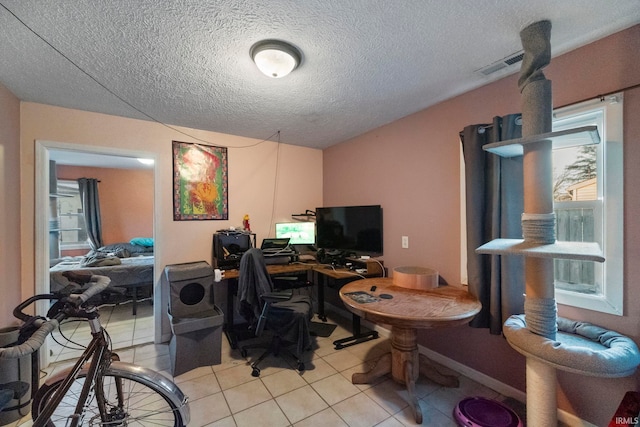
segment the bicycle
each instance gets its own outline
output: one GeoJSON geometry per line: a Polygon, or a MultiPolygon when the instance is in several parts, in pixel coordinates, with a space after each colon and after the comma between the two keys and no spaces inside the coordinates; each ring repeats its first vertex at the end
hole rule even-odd
{"type": "Polygon", "coordinates": [[[37,351],[47,337],[64,319],[79,318],[87,320],[91,329],[92,339],[78,360],[73,366],[45,380],[42,386],[34,385],[37,390],[34,395],[31,409],[34,427],[77,426],[115,426],[150,425],[183,427],[188,424],[190,418],[188,399],[172,381],[155,371],[120,361],[116,353],[112,352],[108,332],[100,325],[98,309],[86,302],[93,296],[98,294],[108,287],[110,279],[103,276],[87,276],[70,272],[66,277],[71,281],[89,287],[81,293],[67,289],[55,293],[36,295],[19,304],[13,311],[13,315],[24,322],[22,329],[28,337],[23,343],[10,347],[0,348],[0,358],[19,358],[37,351]],[[28,315],[22,311],[37,300],[54,300],[45,318],[28,315]]]}

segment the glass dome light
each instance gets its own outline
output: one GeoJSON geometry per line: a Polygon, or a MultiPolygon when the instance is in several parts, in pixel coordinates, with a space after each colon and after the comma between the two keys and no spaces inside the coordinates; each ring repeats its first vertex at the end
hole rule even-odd
{"type": "Polygon", "coordinates": [[[262,73],[269,77],[276,78],[280,78],[287,75],[299,66],[301,59],[300,51],[293,46],[285,42],[277,40],[263,40],[253,45],[250,51],[250,55],[258,68],[262,73]]]}

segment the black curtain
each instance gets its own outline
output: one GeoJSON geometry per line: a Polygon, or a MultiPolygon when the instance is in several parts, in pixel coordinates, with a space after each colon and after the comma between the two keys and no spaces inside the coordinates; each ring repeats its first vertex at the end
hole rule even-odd
{"type": "Polygon", "coordinates": [[[104,245],[102,239],[100,206],[98,194],[98,180],[91,178],[81,178],[77,179],[79,191],[89,242],[92,249],[96,250],[104,245]]]}
{"type": "Polygon", "coordinates": [[[482,311],[469,323],[472,327],[489,328],[491,334],[501,334],[503,322],[511,315],[521,313],[524,309],[524,261],[522,257],[514,256],[480,255],[475,252],[476,248],[496,238],[522,238],[521,225],[521,215],[524,211],[523,192],[522,156],[503,158],[483,150],[485,144],[518,138],[522,136],[521,114],[512,114],[502,117],[495,117],[492,124],[480,124],[467,126],[460,134],[463,149],[465,166],[467,241],[467,266],[469,291],[482,302],[482,311]]]}

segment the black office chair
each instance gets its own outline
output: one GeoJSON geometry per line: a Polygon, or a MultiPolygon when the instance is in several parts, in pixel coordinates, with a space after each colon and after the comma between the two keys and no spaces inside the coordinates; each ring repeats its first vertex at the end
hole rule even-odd
{"type": "MultiPolygon", "coordinates": [[[[278,291],[274,291],[274,282],[268,273],[265,261],[261,250],[254,248],[245,252],[240,261],[238,288],[239,309],[241,314],[247,319],[255,332],[255,336],[261,336],[265,328],[273,333],[273,337],[264,353],[252,363],[252,375],[257,378],[260,374],[259,363],[270,354],[278,355],[280,351],[284,351],[296,360],[297,368],[300,372],[304,371],[305,365],[301,358],[304,351],[311,347],[311,339],[309,324],[313,315],[312,302],[308,296],[300,295],[294,295],[291,289],[278,291]],[[287,345],[296,345],[295,351],[291,351],[287,345]]],[[[261,344],[241,346],[241,355],[246,358],[248,349],[266,346],[261,344]]]]}

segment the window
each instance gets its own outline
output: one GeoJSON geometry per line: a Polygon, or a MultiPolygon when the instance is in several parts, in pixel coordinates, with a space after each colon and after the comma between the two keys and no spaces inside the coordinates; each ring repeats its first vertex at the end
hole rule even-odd
{"type": "Polygon", "coordinates": [[[556,215],[556,238],[560,241],[586,241],[599,243],[606,259],[604,263],[570,260],[555,260],[555,278],[556,300],[560,303],[619,315],[623,314],[623,141],[622,93],[591,101],[559,109],[554,112],[553,129],[555,131],[596,124],[601,140],[600,144],[583,145],[553,150],[554,208],[556,215]]]}
{"type": "Polygon", "coordinates": [[[90,249],[87,237],[86,226],[82,210],[82,205],[77,182],[69,180],[58,180],[57,185],[57,193],[66,195],[63,197],[57,197],[57,210],[59,219],[60,239],[60,250],[85,249],[90,249]]]}

